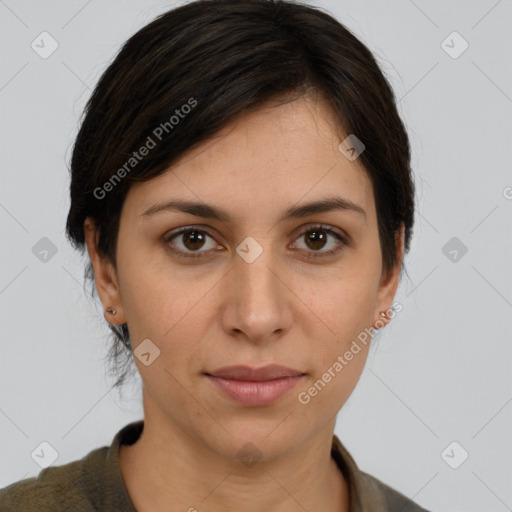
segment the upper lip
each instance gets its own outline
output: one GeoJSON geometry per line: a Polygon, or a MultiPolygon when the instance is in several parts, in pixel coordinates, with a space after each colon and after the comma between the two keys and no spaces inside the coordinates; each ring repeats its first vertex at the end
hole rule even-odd
{"type": "Polygon", "coordinates": [[[256,369],[248,366],[234,366],[224,367],[212,372],[208,372],[207,375],[234,380],[249,381],[268,381],[281,378],[302,376],[305,373],[282,366],[273,364],[256,369]]]}

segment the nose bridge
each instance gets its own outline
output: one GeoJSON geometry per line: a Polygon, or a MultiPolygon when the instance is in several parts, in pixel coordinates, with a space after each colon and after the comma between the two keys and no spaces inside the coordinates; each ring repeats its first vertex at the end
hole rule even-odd
{"type": "Polygon", "coordinates": [[[238,259],[235,260],[233,272],[231,277],[234,281],[233,292],[234,296],[229,307],[229,328],[244,332],[251,339],[257,339],[272,335],[274,331],[287,328],[290,313],[286,311],[285,290],[282,282],[275,275],[279,266],[271,247],[270,237],[266,242],[248,237],[238,245],[236,250],[238,259]]]}

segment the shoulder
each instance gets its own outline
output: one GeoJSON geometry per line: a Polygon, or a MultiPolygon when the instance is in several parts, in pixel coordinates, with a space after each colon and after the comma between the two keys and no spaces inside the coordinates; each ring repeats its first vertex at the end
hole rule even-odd
{"type": "Polygon", "coordinates": [[[384,510],[389,511],[414,512],[431,512],[423,508],[406,496],[383,482],[377,478],[365,472],[359,470],[359,477],[361,482],[365,489],[364,495],[365,502],[364,511],[375,512],[384,510]]]}
{"type": "Polygon", "coordinates": [[[67,511],[86,512],[96,510],[91,500],[88,476],[90,467],[104,458],[105,446],[92,451],[82,459],[58,466],[51,466],[41,470],[37,477],[32,477],[15,482],[0,490],[0,512],[48,512],[67,511]]]}
{"type": "Polygon", "coordinates": [[[118,512],[122,510],[136,512],[124,485],[119,465],[119,450],[121,444],[134,442],[141,434],[143,427],[143,421],[139,420],[126,425],[116,433],[110,446],[104,446],[94,449],[82,458],[59,466],[51,466],[42,470],[37,477],[33,477],[15,482],[0,490],[0,512],[95,512],[99,511],[118,512]]]}
{"type": "Polygon", "coordinates": [[[333,436],[332,448],[331,453],[348,482],[351,496],[351,509],[358,512],[430,512],[417,504],[411,499],[406,496],[377,478],[361,470],[347,449],[336,435],[333,436]]]}

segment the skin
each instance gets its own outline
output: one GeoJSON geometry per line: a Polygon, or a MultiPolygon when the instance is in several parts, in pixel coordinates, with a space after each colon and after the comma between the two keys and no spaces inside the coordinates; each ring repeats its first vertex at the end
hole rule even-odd
{"type": "Polygon", "coordinates": [[[104,308],[114,307],[118,314],[105,317],[118,325],[128,321],[133,350],[146,338],[160,348],[160,356],[147,366],[134,357],[143,383],[144,432],[134,445],[121,447],[120,464],[128,492],[138,511],[259,511],[350,510],[347,482],[329,454],[337,414],[356,386],[367,357],[369,343],[306,406],[298,402],[298,393],[309,389],[348,348],[359,333],[372,326],[391,305],[398,285],[403,254],[403,226],[397,241],[397,265],[386,274],[383,270],[372,184],[358,160],[350,161],[337,149],[342,139],[330,109],[320,97],[308,96],[277,106],[272,104],[237,119],[211,139],[181,157],[171,168],[157,178],[131,186],[121,211],[116,268],[96,250],[97,231],[90,218],[84,224],[88,251],[93,265],[97,290],[104,308]],[[225,396],[202,374],[228,365],[244,364],[258,368],[273,362],[307,373],[300,384],[270,406],[245,407],[225,396]],[[353,211],[338,210],[277,222],[286,208],[335,195],[344,197],[363,207],[367,218],[353,211]],[[172,199],[202,201],[226,210],[232,220],[225,222],[176,211],[163,211],[147,217],[141,214],[154,204],[172,199]],[[253,237],[264,250],[256,260],[248,264],[235,250],[247,236],[253,237]],[[346,246],[330,233],[323,247],[306,232],[319,223],[350,237],[346,246]],[[180,235],[167,243],[163,237],[186,225],[207,231],[203,246],[180,235]],[[250,468],[236,456],[248,441],[258,448],[261,458],[250,468]],[[176,250],[205,253],[199,258],[179,257],[168,248],[174,243],[176,250]],[[339,253],[322,257],[322,252],[341,246],[339,253]]]}

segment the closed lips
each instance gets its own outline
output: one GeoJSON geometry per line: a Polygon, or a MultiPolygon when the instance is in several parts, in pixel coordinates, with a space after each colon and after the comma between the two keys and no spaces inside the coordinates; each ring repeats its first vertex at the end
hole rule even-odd
{"type": "Polygon", "coordinates": [[[246,366],[235,366],[225,367],[215,371],[206,374],[215,377],[233,380],[259,382],[268,381],[290,377],[297,377],[305,374],[302,372],[278,365],[267,365],[267,366],[257,369],[246,366]]]}
{"type": "Polygon", "coordinates": [[[244,407],[263,407],[275,405],[280,398],[285,396],[295,387],[305,374],[296,370],[277,365],[269,365],[265,367],[257,369],[245,366],[237,366],[227,367],[205,374],[217,390],[221,391],[224,397],[244,407]]]}

